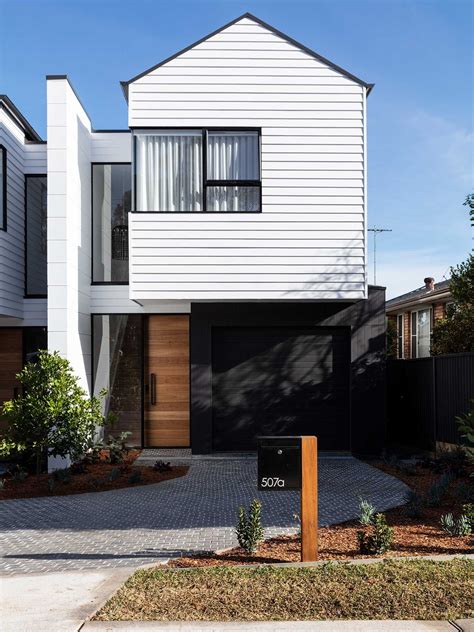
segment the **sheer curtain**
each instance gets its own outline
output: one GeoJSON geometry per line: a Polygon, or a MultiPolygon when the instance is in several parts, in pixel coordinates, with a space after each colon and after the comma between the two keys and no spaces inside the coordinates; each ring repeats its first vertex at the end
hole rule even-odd
{"type": "Polygon", "coordinates": [[[137,188],[137,211],[148,211],[197,212],[202,210],[202,137],[201,132],[185,131],[164,131],[151,134],[136,134],[137,188]]]}
{"type": "Polygon", "coordinates": [[[235,132],[209,131],[208,136],[207,159],[207,179],[213,181],[220,181],[219,185],[207,185],[207,210],[211,211],[232,212],[250,212],[259,210],[260,202],[260,187],[245,186],[244,181],[255,181],[259,179],[259,141],[257,132],[235,132]],[[242,185],[235,186],[236,181],[243,181],[242,185]],[[225,185],[225,181],[235,181],[231,184],[225,185]]]}

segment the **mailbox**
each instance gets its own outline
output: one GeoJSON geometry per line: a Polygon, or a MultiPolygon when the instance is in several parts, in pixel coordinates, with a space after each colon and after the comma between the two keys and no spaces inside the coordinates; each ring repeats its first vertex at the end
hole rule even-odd
{"type": "Polygon", "coordinates": [[[302,458],[301,437],[295,436],[289,437],[258,437],[258,489],[268,491],[300,490],[302,483],[302,458]]]}

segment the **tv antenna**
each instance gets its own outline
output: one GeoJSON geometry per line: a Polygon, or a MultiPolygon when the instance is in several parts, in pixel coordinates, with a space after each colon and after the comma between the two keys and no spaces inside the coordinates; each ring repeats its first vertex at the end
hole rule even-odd
{"type": "Polygon", "coordinates": [[[368,228],[368,231],[374,233],[374,253],[373,257],[374,261],[374,285],[376,285],[376,256],[377,248],[376,250],[377,238],[377,234],[385,232],[392,232],[392,229],[383,228],[375,227],[371,227],[373,228],[368,228]]]}

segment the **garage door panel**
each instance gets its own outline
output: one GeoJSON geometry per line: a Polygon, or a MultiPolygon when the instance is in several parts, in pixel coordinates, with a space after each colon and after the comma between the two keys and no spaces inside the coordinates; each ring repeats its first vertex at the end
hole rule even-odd
{"type": "Polygon", "coordinates": [[[317,434],[321,449],[349,449],[349,338],[347,330],[319,328],[301,330],[285,328],[244,328],[217,328],[213,330],[212,364],[213,368],[213,445],[215,450],[244,450],[255,449],[257,436],[264,434],[317,434]]]}

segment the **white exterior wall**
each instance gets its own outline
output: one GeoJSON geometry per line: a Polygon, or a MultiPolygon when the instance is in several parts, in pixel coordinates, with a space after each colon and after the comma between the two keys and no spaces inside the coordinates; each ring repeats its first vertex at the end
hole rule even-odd
{"type": "Polygon", "coordinates": [[[23,132],[16,126],[4,110],[0,107],[0,143],[7,149],[7,231],[0,230],[0,317],[10,317],[22,319],[23,315],[24,279],[24,144],[25,140],[23,132]]]}
{"type": "Polygon", "coordinates": [[[50,350],[57,350],[70,361],[84,388],[90,388],[91,382],[90,274],[91,266],[90,206],[91,202],[91,125],[87,115],[66,79],[56,79],[47,81],[48,187],[48,346],[50,350]]]}
{"type": "Polygon", "coordinates": [[[138,300],[175,299],[195,300],[310,299],[358,299],[366,297],[365,110],[366,88],[344,76],[249,18],[245,18],[129,85],[129,125],[133,127],[262,127],[261,152],[263,212],[259,214],[183,214],[135,213],[130,216],[130,297],[138,300]]]}

